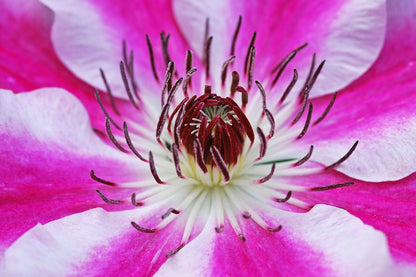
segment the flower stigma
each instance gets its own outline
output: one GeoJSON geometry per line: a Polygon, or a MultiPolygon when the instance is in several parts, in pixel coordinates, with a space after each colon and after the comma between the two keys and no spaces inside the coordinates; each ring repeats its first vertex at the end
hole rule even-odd
{"type": "MultiPolygon", "coordinates": [[[[114,187],[133,187],[139,190],[128,197],[134,207],[158,205],[164,207],[166,212],[154,216],[158,217],[155,226],[143,226],[135,221],[130,222],[141,233],[154,233],[164,228],[180,217],[183,221],[183,235],[178,247],[165,255],[172,257],[192,239],[196,226],[204,225],[210,217],[215,223],[214,232],[221,233],[229,225],[242,242],[247,240],[242,227],[248,219],[268,232],[279,232],[284,226],[270,224],[263,214],[272,209],[307,211],[312,207],[295,196],[297,192],[313,192],[339,188],[354,184],[348,182],[319,187],[310,187],[291,184],[283,177],[316,174],[337,166],[346,160],[357,148],[358,140],[345,155],[337,159],[328,167],[310,161],[314,148],[312,144],[302,153],[293,146],[304,137],[309,128],[314,127],[326,117],[335,100],[336,92],[322,115],[312,122],[313,105],[309,98],[309,94],[324,65],[324,61],[315,68],[315,55],[313,55],[310,70],[302,88],[290,102],[287,95],[292,94],[298,79],[298,72],[294,70],[292,79],[282,94],[271,93],[286,67],[307,44],[302,45],[291,52],[276,65],[262,82],[255,80],[254,66],[256,53],[255,43],[256,33],[252,35],[245,57],[235,56],[235,48],[242,21],[240,16],[232,40],[230,57],[216,74],[210,63],[212,38],[209,34],[209,20],[206,21],[202,63],[202,68],[193,67],[193,54],[190,50],[186,51],[184,76],[180,77],[179,71],[170,57],[168,49],[169,36],[162,32],[160,36],[162,51],[166,69],[163,81],[159,77],[151,39],[146,35],[150,65],[155,82],[160,84],[160,106],[156,107],[140,89],[134,73],[133,50],[128,57],[126,43],[123,41],[123,59],[120,63],[120,72],[128,99],[142,117],[138,125],[134,118],[123,115],[116,105],[104,71],[100,72],[110,100],[112,111],[107,111],[97,89],[95,93],[98,102],[106,117],[105,128],[108,138],[120,151],[136,156],[141,164],[147,164],[147,176],[140,176],[140,181],[125,183],[104,180],[91,171],[91,177],[101,184],[114,187]],[[244,65],[240,70],[235,64],[235,60],[244,58],[244,65]],[[199,73],[201,78],[192,78],[199,73]],[[220,85],[215,85],[215,80],[219,80],[220,85]],[[158,117],[154,116],[156,110],[158,117]]],[[[126,199],[116,200],[108,198],[98,189],[98,196],[108,204],[126,203],[126,199]]]]}

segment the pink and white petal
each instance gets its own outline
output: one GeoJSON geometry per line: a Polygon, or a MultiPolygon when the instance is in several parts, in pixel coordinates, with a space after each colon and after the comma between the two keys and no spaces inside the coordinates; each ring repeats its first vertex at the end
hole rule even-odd
{"type": "Polygon", "coordinates": [[[155,208],[142,208],[136,210],[117,212],[106,212],[101,209],[95,209],[69,216],[42,226],[38,225],[25,234],[6,251],[4,261],[6,273],[18,275],[30,276],[32,272],[45,276],[68,275],[79,275],[98,276],[107,275],[114,276],[118,275],[129,276],[141,275],[146,276],[152,276],[166,260],[165,255],[179,246],[182,227],[173,222],[163,229],[154,233],[141,233],[131,226],[130,221],[138,221],[145,226],[153,227],[160,218],[155,221],[155,208]],[[22,268],[22,260],[25,266],[22,268]],[[44,261],[49,261],[46,265],[44,261]]]}
{"type": "MultiPolygon", "coordinates": [[[[24,232],[39,222],[44,223],[69,214],[82,211],[105,204],[94,190],[98,188],[109,197],[123,198],[130,197],[131,191],[120,189],[115,193],[94,181],[89,176],[90,170],[94,169],[97,176],[117,182],[130,181],[138,177],[137,168],[131,171],[134,161],[127,155],[123,155],[105,144],[95,135],[91,128],[87,113],[79,101],[73,96],[62,89],[46,88],[27,93],[17,94],[2,90],[0,94],[0,153],[1,159],[0,176],[2,176],[0,183],[0,219],[1,249],[8,246],[24,232]]],[[[122,207],[108,207],[112,209],[119,209],[122,207]]]]}
{"type": "Polygon", "coordinates": [[[270,213],[266,216],[275,224],[282,224],[283,228],[280,232],[274,233],[264,230],[252,222],[245,220],[244,229],[247,241],[243,243],[235,234],[230,226],[226,226],[223,233],[216,234],[213,224],[198,237],[183,248],[176,256],[169,260],[162,266],[157,275],[168,276],[170,272],[181,273],[187,276],[235,276],[238,271],[238,276],[376,276],[394,274],[397,269],[389,255],[385,238],[383,234],[364,224],[359,220],[343,210],[319,204],[308,213],[300,214],[281,212],[270,213]]]}
{"type": "MultiPolygon", "coordinates": [[[[319,192],[295,192],[293,196],[312,205],[322,203],[346,209],[352,214],[360,218],[366,224],[368,224],[381,231],[387,236],[388,241],[393,257],[399,262],[415,264],[416,256],[416,216],[414,212],[416,208],[416,204],[414,200],[416,196],[416,174],[413,174],[406,178],[395,182],[369,183],[358,180],[352,180],[355,184],[352,186],[319,192]]],[[[325,186],[338,183],[343,183],[352,179],[335,171],[330,171],[325,174],[317,174],[312,176],[292,177],[285,181],[297,185],[310,187],[325,186]]]]}
{"type": "Polygon", "coordinates": [[[176,25],[171,9],[171,1],[129,1],[117,2],[108,0],[104,1],[91,0],[87,1],[74,0],[62,2],[41,0],[55,12],[55,20],[52,31],[52,39],[58,55],[67,67],[78,76],[93,86],[104,89],[103,83],[99,73],[99,68],[103,69],[115,95],[125,98],[127,97],[121,80],[119,63],[123,59],[122,42],[126,41],[127,51],[134,50],[135,75],[138,80],[138,85],[142,92],[149,92],[146,97],[155,97],[155,91],[159,92],[161,87],[159,83],[155,81],[151,67],[149,53],[145,35],[148,34],[152,42],[159,79],[163,80],[166,67],[163,58],[163,53],[160,41],[160,33],[170,34],[169,47],[170,55],[177,64],[178,71],[183,73],[185,54],[188,47],[176,25]]]}
{"type": "MultiPolygon", "coordinates": [[[[386,9],[384,0],[370,2],[361,0],[316,2],[312,1],[247,1],[239,3],[232,1],[203,1],[175,0],[174,5],[175,16],[188,41],[202,58],[203,54],[202,49],[206,17],[210,19],[210,30],[209,35],[213,36],[212,59],[218,74],[222,63],[230,54],[232,38],[240,15],[242,16],[242,25],[236,45],[236,63],[242,69],[252,33],[257,31],[256,46],[256,66],[254,72],[255,78],[265,81],[273,67],[289,53],[307,41],[310,46],[299,52],[298,56],[288,67],[275,91],[281,92],[291,78],[293,69],[297,68],[302,79],[306,78],[310,65],[313,52],[317,54],[317,63],[325,58],[326,64],[313,89],[313,97],[325,94],[341,89],[365,72],[375,60],[381,50],[384,37],[386,20],[386,9]]],[[[298,82],[298,89],[303,82],[298,82]]]]}
{"type": "Polygon", "coordinates": [[[80,99],[89,112],[92,123],[95,127],[101,126],[104,119],[103,114],[100,110],[93,93],[93,88],[73,75],[58,58],[55,53],[50,39],[50,35],[53,18],[53,14],[47,7],[35,0],[6,0],[0,2],[0,9],[2,12],[0,19],[0,28],[2,31],[0,35],[0,88],[9,89],[15,92],[21,92],[28,91],[44,87],[60,87],[69,91],[80,99]]]}
{"type": "MultiPolygon", "coordinates": [[[[306,143],[314,144],[316,150],[312,157],[316,160],[328,164],[343,156],[356,139],[360,141],[356,151],[348,160],[336,169],[359,180],[376,181],[397,180],[409,175],[415,171],[416,157],[416,149],[414,145],[416,138],[416,111],[412,104],[416,95],[416,50],[415,45],[416,39],[408,34],[416,32],[416,4],[412,1],[390,1],[388,7],[388,25],[385,45],[379,58],[371,69],[364,75],[350,86],[340,92],[334,106],[327,119],[309,132],[306,137],[306,143]]],[[[318,109],[324,107],[329,101],[329,97],[316,100],[314,107],[318,109]]]]}

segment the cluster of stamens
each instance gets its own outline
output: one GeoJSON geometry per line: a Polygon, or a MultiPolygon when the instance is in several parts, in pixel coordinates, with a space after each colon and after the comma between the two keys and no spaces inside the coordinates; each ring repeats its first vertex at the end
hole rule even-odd
{"type": "MultiPolygon", "coordinates": [[[[217,224],[215,231],[220,234],[228,221],[242,242],[246,240],[240,228],[240,220],[236,215],[241,214],[243,219],[252,220],[260,227],[271,232],[279,232],[283,226],[269,226],[257,212],[252,196],[263,197],[269,208],[275,209],[277,205],[292,205],[307,210],[311,207],[293,196],[295,191],[322,191],[352,185],[351,182],[308,188],[279,183],[274,175],[277,170],[281,176],[312,174],[335,167],[347,159],[357,147],[358,140],[345,155],[329,166],[312,168],[301,168],[312,156],[314,146],[310,146],[306,154],[287,159],[274,159],[272,154],[267,155],[268,148],[278,151],[291,143],[304,137],[308,129],[322,121],[328,113],[335,100],[336,93],[321,116],[312,123],[313,106],[309,99],[309,93],[323,67],[324,61],[315,69],[315,58],[314,54],[308,77],[296,100],[289,103],[285,102],[298,79],[298,72],[294,70],[293,78],[279,100],[269,109],[266,90],[273,88],[287,65],[306,44],[299,47],[290,53],[272,70],[269,86],[265,89],[260,81],[255,81],[257,92],[253,92],[255,48],[256,33],[251,37],[242,76],[235,69],[230,75],[227,70],[233,67],[235,46],[241,23],[240,17],[232,39],[231,57],[224,62],[221,73],[221,92],[208,85],[193,95],[192,77],[197,71],[192,65],[192,51],[186,51],[185,77],[180,79],[168,51],[169,35],[161,34],[162,53],[166,66],[165,78],[161,86],[161,112],[157,120],[148,122],[150,126],[155,126],[153,141],[147,138],[148,129],[123,116],[118,110],[104,73],[101,69],[101,75],[109,95],[114,117],[107,111],[97,90],[97,99],[106,117],[105,126],[108,137],[120,151],[133,154],[149,166],[150,175],[155,185],[140,193],[131,195],[130,200],[135,207],[143,206],[154,201],[174,196],[174,206],[169,206],[157,226],[146,228],[133,221],[132,226],[142,233],[154,233],[165,227],[178,216],[185,216],[187,220],[180,246],[165,255],[169,257],[177,253],[189,240],[200,209],[211,205],[217,224]],[[143,138],[151,144],[146,148],[142,142],[143,138]],[[116,118],[124,121],[122,126],[116,123],[116,118]],[[240,82],[244,79],[248,81],[246,87],[240,82]],[[304,118],[304,124],[298,124],[304,118]]],[[[139,97],[139,86],[134,78],[133,61],[133,52],[127,57],[126,44],[123,43],[123,60],[120,64],[120,70],[127,96],[134,107],[146,114],[146,99],[139,97]]],[[[211,73],[210,62],[210,48],[213,38],[209,36],[209,21],[207,20],[204,45],[205,76],[208,81],[211,73]]],[[[160,83],[155,64],[155,58],[150,38],[146,35],[151,67],[156,82],[160,83]]],[[[100,183],[111,186],[124,186],[98,177],[91,170],[91,177],[100,183]]],[[[109,199],[98,189],[99,196],[107,203],[120,204],[125,201],[109,199]]]]}

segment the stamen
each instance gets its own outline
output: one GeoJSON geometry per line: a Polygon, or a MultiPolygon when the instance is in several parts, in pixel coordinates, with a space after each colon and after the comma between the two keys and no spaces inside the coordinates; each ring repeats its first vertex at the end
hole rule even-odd
{"type": "Polygon", "coordinates": [[[170,104],[165,104],[165,106],[163,108],[157,124],[156,133],[156,138],[159,143],[163,145],[161,142],[160,137],[167,118],[170,106],[170,104]]]}
{"type": "Polygon", "coordinates": [[[131,197],[131,201],[134,206],[141,206],[144,204],[141,202],[137,202],[136,199],[136,194],[134,193],[132,193],[131,197]]]}
{"type": "Polygon", "coordinates": [[[296,56],[297,52],[298,52],[304,48],[309,44],[307,43],[302,44],[302,45],[295,49],[291,52],[282,60],[272,69],[271,74],[275,73],[277,70],[283,66],[285,67],[294,57],[294,56],[292,57],[293,54],[295,54],[296,56]]]}
{"type": "Polygon", "coordinates": [[[285,196],[287,197],[280,199],[282,198],[276,198],[275,201],[279,203],[284,203],[288,201],[291,197],[292,195],[292,191],[288,191],[287,195],[285,196]]]}
{"type": "Polygon", "coordinates": [[[179,177],[183,179],[185,178],[182,174],[180,166],[180,161],[178,151],[178,145],[177,147],[176,143],[173,143],[171,147],[173,156],[173,158],[175,166],[176,172],[178,176],[179,177]]]}
{"type": "Polygon", "coordinates": [[[273,162],[270,173],[264,177],[260,179],[255,182],[257,184],[261,184],[266,182],[270,180],[272,177],[275,171],[276,164],[274,163],[273,162]]]}
{"type": "Polygon", "coordinates": [[[270,227],[269,226],[267,230],[271,232],[278,232],[282,229],[282,225],[279,225],[279,226],[275,228],[270,227]]]}
{"type": "Polygon", "coordinates": [[[314,71],[316,56],[315,52],[312,57],[312,60],[309,72],[304,84],[299,94],[300,99],[302,99],[304,96],[305,91],[306,93],[306,89],[309,85],[310,80],[314,71]]]}
{"type": "Polygon", "coordinates": [[[311,157],[314,147],[315,146],[311,145],[309,150],[307,154],[302,158],[295,163],[294,166],[299,166],[306,162],[311,157]]]}
{"type": "Polygon", "coordinates": [[[205,85],[204,92],[204,94],[211,94],[212,90],[212,87],[209,85],[205,85]]]}
{"type": "Polygon", "coordinates": [[[242,17],[240,14],[237,25],[232,38],[232,41],[230,55],[234,55],[235,53],[235,48],[236,42],[241,26],[242,21],[242,17]]]}
{"type": "Polygon", "coordinates": [[[155,233],[156,229],[150,229],[139,226],[138,224],[132,221],[131,224],[134,228],[141,232],[146,233],[155,233]]]}
{"type": "Polygon", "coordinates": [[[306,85],[305,92],[303,95],[303,102],[301,108],[295,118],[292,122],[291,124],[293,125],[297,123],[299,121],[303,114],[306,107],[309,96],[309,87],[307,86],[306,85]]]}
{"type": "Polygon", "coordinates": [[[210,73],[210,54],[212,41],[213,37],[211,37],[213,36],[209,37],[206,43],[205,56],[206,60],[205,58],[206,74],[206,78],[209,79],[210,73]]]}
{"type": "Polygon", "coordinates": [[[234,71],[232,73],[232,81],[230,90],[231,94],[231,97],[234,97],[234,95],[238,86],[239,82],[239,76],[238,72],[234,71]]]}
{"type": "Polygon", "coordinates": [[[262,102],[263,110],[264,112],[267,108],[266,103],[266,93],[261,83],[257,80],[255,82],[258,87],[262,97],[262,102]]]}
{"type": "Polygon", "coordinates": [[[168,67],[169,63],[171,60],[168,50],[168,45],[170,37],[170,34],[168,34],[165,38],[165,34],[163,31],[160,35],[161,44],[162,48],[163,55],[166,66],[168,67]]]}
{"type": "Polygon", "coordinates": [[[270,124],[270,128],[268,137],[267,138],[269,139],[273,137],[275,128],[275,121],[273,116],[269,110],[267,109],[265,109],[264,112],[270,124]]]}
{"type": "Polygon", "coordinates": [[[174,255],[180,251],[185,245],[186,244],[181,244],[181,245],[167,254],[166,253],[166,258],[168,258],[174,255]]]}
{"type": "Polygon", "coordinates": [[[193,68],[188,71],[187,71],[184,82],[183,81],[183,85],[182,87],[185,97],[189,96],[188,95],[187,90],[189,84],[190,87],[191,83],[191,79],[192,75],[198,70],[195,68],[193,68]]]}
{"type": "Polygon", "coordinates": [[[200,143],[199,139],[195,139],[193,145],[193,150],[194,156],[196,159],[197,163],[203,172],[206,173],[208,170],[204,161],[203,156],[202,148],[200,143]]]}
{"type": "Polygon", "coordinates": [[[98,190],[96,190],[96,191],[100,197],[103,201],[109,204],[120,204],[124,202],[125,201],[120,200],[116,200],[110,199],[105,196],[98,190]]]}
{"type": "Polygon", "coordinates": [[[222,233],[224,230],[224,226],[220,226],[222,227],[215,227],[215,231],[218,233],[222,233]]]}
{"type": "Polygon", "coordinates": [[[289,94],[293,88],[296,83],[298,79],[298,73],[296,69],[294,69],[294,74],[292,79],[290,83],[283,94],[280,100],[279,99],[279,104],[282,104],[289,94]]]}
{"type": "Polygon", "coordinates": [[[317,69],[314,73],[308,85],[309,86],[309,90],[311,90],[315,82],[323,67],[325,63],[325,59],[324,61],[322,61],[320,65],[319,65],[317,69]]]}
{"type": "Polygon", "coordinates": [[[128,153],[128,151],[121,146],[116,139],[113,134],[111,130],[110,123],[110,119],[107,117],[105,121],[105,125],[107,134],[109,138],[116,147],[121,151],[125,153],[128,153]]]}
{"type": "Polygon", "coordinates": [[[250,219],[251,218],[251,214],[247,212],[244,212],[242,215],[243,218],[246,219],[250,219]]]}
{"type": "Polygon", "coordinates": [[[313,105],[310,101],[309,106],[307,117],[307,119],[306,119],[304,127],[301,132],[297,138],[297,139],[301,139],[306,133],[309,127],[312,115],[313,109],[313,105]]]}
{"type": "Polygon", "coordinates": [[[133,153],[141,160],[145,162],[148,162],[136,149],[133,144],[129,135],[128,130],[127,123],[125,122],[123,122],[123,129],[126,141],[128,146],[133,153]]]}
{"type": "Polygon", "coordinates": [[[167,104],[171,104],[172,101],[175,95],[175,94],[179,88],[182,83],[183,79],[182,77],[178,79],[170,90],[168,95],[167,104]]]}
{"type": "Polygon", "coordinates": [[[108,94],[110,99],[110,103],[114,112],[118,115],[120,115],[120,114],[115,104],[114,98],[112,94],[112,92],[109,85],[103,70],[100,67],[100,72],[101,78],[102,78],[108,94]]]}
{"type": "Polygon", "coordinates": [[[271,84],[272,87],[276,84],[284,70],[290,61],[296,56],[296,52],[294,51],[292,51],[289,55],[282,60],[282,62],[277,65],[272,71],[273,72],[275,72],[278,68],[279,70],[276,75],[271,84]]]}
{"type": "Polygon", "coordinates": [[[253,80],[254,64],[256,52],[255,47],[252,47],[250,53],[250,57],[249,64],[248,69],[249,67],[248,74],[248,88],[250,91],[250,89],[252,85],[253,80]]]}
{"type": "Polygon", "coordinates": [[[106,118],[110,118],[109,119],[114,126],[118,129],[121,130],[121,129],[109,115],[104,106],[101,100],[101,98],[99,94],[97,89],[95,88],[94,87],[94,91],[97,101],[98,102],[101,109],[106,117],[106,118]]]}
{"type": "Polygon", "coordinates": [[[334,163],[326,167],[325,169],[329,169],[339,165],[340,164],[349,158],[355,150],[357,146],[359,141],[357,140],[348,152],[340,159],[334,163]]]}
{"type": "Polygon", "coordinates": [[[322,121],[327,115],[332,107],[334,103],[336,98],[337,92],[335,92],[332,96],[332,97],[329,104],[328,105],[322,114],[314,123],[314,125],[316,125],[322,121]]]}
{"type": "Polygon", "coordinates": [[[237,91],[242,93],[242,108],[244,109],[246,105],[248,102],[248,93],[243,87],[239,86],[236,88],[236,92],[237,91]]]}
{"type": "Polygon", "coordinates": [[[340,183],[327,186],[318,187],[314,187],[309,190],[313,191],[324,191],[339,188],[352,185],[355,183],[353,182],[347,182],[343,183],[340,183]]]}
{"type": "Polygon", "coordinates": [[[91,169],[90,173],[90,177],[94,180],[103,184],[111,186],[116,186],[117,184],[113,182],[107,181],[103,179],[96,176],[93,169],[92,171],[91,169]]]}
{"type": "Polygon", "coordinates": [[[236,56],[232,56],[227,60],[225,61],[222,67],[221,78],[221,82],[223,87],[225,84],[227,73],[228,66],[234,61],[235,57],[236,56]]]}
{"type": "Polygon", "coordinates": [[[246,241],[246,237],[244,235],[240,234],[238,236],[241,241],[244,242],[246,241]]]}
{"type": "Polygon", "coordinates": [[[165,103],[165,100],[166,92],[170,90],[171,89],[171,85],[168,84],[171,84],[173,70],[174,68],[174,64],[173,62],[169,62],[169,63],[166,70],[163,87],[162,86],[161,99],[161,106],[163,107],[165,103]]]}
{"type": "Polygon", "coordinates": [[[214,162],[220,170],[222,174],[224,177],[224,181],[227,182],[230,180],[230,177],[228,169],[226,164],[221,155],[219,151],[215,146],[216,145],[212,145],[210,149],[210,152],[212,156],[214,162]]]}
{"type": "Polygon", "coordinates": [[[127,94],[130,101],[133,105],[135,108],[139,109],[139,108],[132,95],[128,81],[127,76],[125,72],[125,66],[123,62],[121,60],[120,65],[120,71],[122,78],[125,89],[127,94]]]}
{"type": "Polygon", "coordinates": [[[151,42],[149,37],[146,33],[146,40],[148,48],[150,60],[151,66],[153,73],[153,75],[157,82],[160,82],[156,69],[155,65],[154,54],[151,42]]]}
{"type": "Polygon", "coordinates": [[[134,60],[133,51],[130,51],[130,55],[129,66],[127,67],[127,71],[129,75],[131,84],[133,89],[134,94],[139,101],[140,101],[140,98],[138,93],[137,84],[134,75],[134,60]]]}
{"type": "Polygon", "coordinates": [[[157,183],[160,184],[166,184],[166,182],[162,181],[159,177],[157,173],[154,161],[152,152],[150,150],[149,153],[149,164],[152,175],[157,183]]]}
{"type": "Polygon", "coordinates": [[[162,221],[163,220],[167,217],[172,213],[177,215],[181,212],[180,211],[173,208],[169,208],[161,217],[162,221]]]}
{"type": "Polygon", "coordinates": [[[267,146],[267,141],[265,136],[261,128],[259,127],[257,127],[257,132],[260,140],[260,144],[259,157],[256,159],[258,160],[262,159],[264,156],[266,152],[267,146]]]}
{"type": "Polygon", "coordinates": [[[249,46],[247,52],[244,65],[244,74],[247,74],[248,69],[248,65],[252,48],[254,45],[256,38],[256,32],[254,32],[251,38],[249,46]]]}

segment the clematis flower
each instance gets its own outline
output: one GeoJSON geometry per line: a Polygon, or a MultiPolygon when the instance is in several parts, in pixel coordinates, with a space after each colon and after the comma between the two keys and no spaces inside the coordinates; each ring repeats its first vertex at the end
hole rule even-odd
{"type": "Polygon", "coordinates": [[[2,28],[0,86],[5,89],[0,94],[2,155],[1,180],[1,231],[2,267],[4,275],[200,275],[204,276],[243,275],[369,276],[410,274],[416,255],[414,185],[415,140],[414,111],[409,103],[415,92],[415,37],[406,37],[415,31],[415,5],[410,1],[359,1],[329,2],[319,5],[304,1],[256,3],[169,1],[115,4],[111,1],[61,1],[2,1],[1,7],[6,13],[0,20],[2,28]]]}

